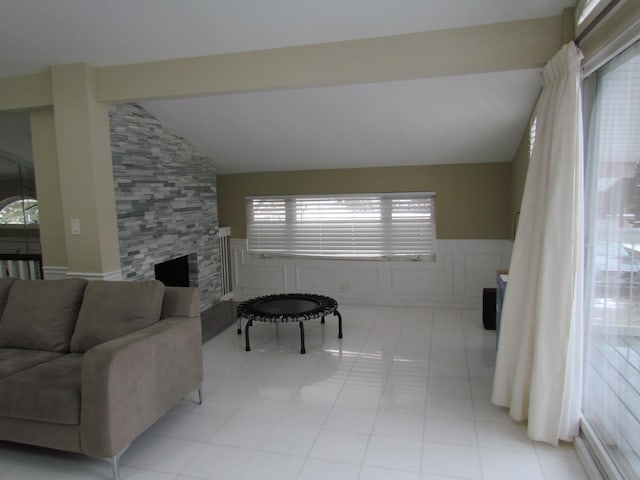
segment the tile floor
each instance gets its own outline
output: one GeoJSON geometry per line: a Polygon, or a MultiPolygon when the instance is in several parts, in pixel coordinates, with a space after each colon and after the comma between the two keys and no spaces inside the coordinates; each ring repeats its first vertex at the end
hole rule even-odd
{"type": "MultiPolygon", "coordinates": [[[[340,306],[344,321],[344,340],[338,341],[335,317],[328,317],[324,327],[318,320],[305,324],[307,355],[300,355],[298,325],[255,324],[251,330],[252,352],[244,352],[244,336],[238,336],[233,325],[204,345],[205,375],[203,405],[196,405],[195,395],[186,399],[135,441],[122,457],[122,478],[141,480],[235,479],[286,480],[441,480],[449,479],[492,480],[558,480],[587,479],[571,445],[556,448],[532,442],[526,436],[524,426],[510,420],[505,410],[492,405],[489,401],[495,355],[495,333],[482,330],[480,310],[356,306],[340,306]]],[[[29,479],[111,479],[110,465],[106,461],[0,442],[0,480],[29,479]]]]}

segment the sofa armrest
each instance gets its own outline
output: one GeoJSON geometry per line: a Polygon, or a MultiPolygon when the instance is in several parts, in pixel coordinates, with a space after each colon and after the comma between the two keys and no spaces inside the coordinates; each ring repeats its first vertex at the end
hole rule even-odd
{"type": "Polygon", "coordinates": [[[96,346],[83,354],[81,388],[81,449],[87,456],[112,457],[125,448],[138,436],[187,394],[201,386],[203,375],[201,340],[201,325],[199,317],[172,317],[158,322],[150,326],[96,346]]]}

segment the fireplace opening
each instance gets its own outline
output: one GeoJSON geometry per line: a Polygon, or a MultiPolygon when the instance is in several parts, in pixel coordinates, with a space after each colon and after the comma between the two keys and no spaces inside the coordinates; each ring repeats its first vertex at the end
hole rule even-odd
{"type": "Polygon", "coordinates": [[[180,257],[157,264],[154,267],[156,280],[160,281],[166,286],[189,287],[190,283],[189,255],[180,257]]]}

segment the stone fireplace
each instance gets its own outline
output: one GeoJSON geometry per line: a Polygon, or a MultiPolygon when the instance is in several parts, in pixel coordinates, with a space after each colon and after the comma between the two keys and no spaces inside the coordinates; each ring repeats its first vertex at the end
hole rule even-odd
{"type": "Polygon", "coordinates": [[[221,294],[220,261],[217,235],[218,227],[215,168],[212,160],[197,152],[182,138],[168,131],[159,121],[136,103],[113,106],[110,112],[111,140],[118,223],[122,278],[128,280],[155,279],[155,265],[178,258],[187,257],[189,284],[200,289],[201,307],[206,308],[218,302],[221,294]]]}

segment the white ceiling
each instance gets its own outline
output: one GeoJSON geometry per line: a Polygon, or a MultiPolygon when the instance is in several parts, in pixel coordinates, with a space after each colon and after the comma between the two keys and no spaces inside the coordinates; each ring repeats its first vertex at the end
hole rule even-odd
{"type": "MultiPolygon", "coordinates": [[[[242,94],[203,98],[147,102],[143,105],[163,122],[215,160],[219,173],[351,167],[502,161],[511,160],[526,124],[539,90],[539,72],[530,70],[397,82],[242,94]]],[[[99,66],[373,37],[558,15],[576,0],[304,0],[1,0],[0,13],[0,76],[34,73],[49,65],[83,61],[99,66]]]]}

